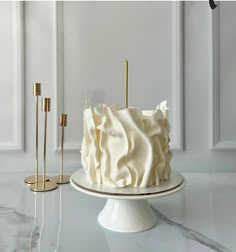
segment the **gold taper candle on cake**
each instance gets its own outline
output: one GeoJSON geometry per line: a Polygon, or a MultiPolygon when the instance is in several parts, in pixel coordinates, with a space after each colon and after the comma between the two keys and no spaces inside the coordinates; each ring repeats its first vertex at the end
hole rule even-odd
{"type": "Polygon", "coordinates": [[[47,136],[47,116],[49,111],[50,113],[50,98],[42,98],[42,110],[45,114],[44,125],[44,139],[43,158],[43,181],[41,182],[36,183],[32,185],[31,186],[30,188],[32,191],[41,192],[53,190],[57,188],[57,185],[54,183],[50,181],[45,181],[46,179],[46,154],[47,136]]]}
{"type": "Polygon", "coordinates": [[[125,65],[125,108],[128,108],[128,61],[126,58],[125,65]]]}
{"type": "Polygon", "coordinates": [[[70,179],[70,176],[66,175],[64,175],[64,129],[67,125],[67,114],[63,113],[61,115],[60,113],[59,124],[61,128],[61,160],[60,175],[58,176],[52,177],[50,180],[58,184],[64,184],[69,183],[70,179]]]}
{"type": "MultiPolygon", "coordinates": [[[[35,102],[35,127],[36,125],[35,132],[35,162],[36,160],[35,167],[35,175],[33,176],[26,177],[24,180],[25,183],[32,184],[37,183],[43,181],[43,176],[39,176],[38,173],[39,173],[38,170],[38,97],[41,96],[41,83],[35,82],[33,85],[33,96],[35,96],[36,97],[35,102]]],[[[50,179],[48,178],[50,177],[45,177],[46,180],[50,179]]]]}

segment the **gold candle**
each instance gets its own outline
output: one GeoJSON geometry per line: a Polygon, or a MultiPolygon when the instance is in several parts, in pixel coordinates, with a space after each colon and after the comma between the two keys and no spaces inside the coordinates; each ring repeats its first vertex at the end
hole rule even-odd
{"type": "Polygon", "coordinates": [[[67,114],[63,113],[60,115],[59,122],[60,126],[62,127],[66,127],[67,125],[67,114]]]}
{"type": "Polygon", "coordinates": [[[125,108],[128,108],[128,61],[126,58],[125,65],[125,108]]]}
{"type": "Polygon", "coordinates": [[[51,104],[50,98],[42,98],[42,111],[47,113],[48,112],[50,112],[51,104]]]}
{"type": "Polygon", "coordinates": [[[33,85],[33,96],[41,96],[41,83],[39,83],[35,82],[33,85]]]}

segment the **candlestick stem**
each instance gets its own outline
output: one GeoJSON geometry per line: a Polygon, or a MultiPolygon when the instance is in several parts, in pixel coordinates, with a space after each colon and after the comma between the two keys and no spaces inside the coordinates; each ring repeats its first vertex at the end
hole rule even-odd
{"type": "Polygon", "coordinates": [[[46,148],[47,132],[47,110],[45,113],[44,129],[44,144],[43,159],[43,189],[45,189],[45,183],[46,167],[46,148]]]}
{"type": "MultiPolygon", "coordinates": [[[[35,180],[37,184],[38,182],[38,96],[36,96],[36,133],[35,131],[36,135],[36,154],[35,152],[36,158],[36,176],[35,180]]],[[[45,180],[45,177],[44,178],[45,180]]]]}
{"type": "Polygon", "coordinates": [[[60,181],[62,184],[63,180],[63,176],[64,160],[64,126],[62,126],[61,135],[61,162],[60,177],[60,181]]]}

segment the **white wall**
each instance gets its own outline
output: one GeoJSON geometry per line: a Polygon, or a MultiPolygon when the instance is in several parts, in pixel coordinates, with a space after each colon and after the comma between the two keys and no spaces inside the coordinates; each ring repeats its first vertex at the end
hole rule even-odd
{"type": "MultiPolygon", "coordinates": [[[[145,109],[154,108],[161,101],[167,98],[171,113],[171,145],[174,151],[173,168],[182,171],[236,171],[236,143],[234,105],[236,58],[234,47],[236,36],[236,30],[233,22],[236,9],[236,2],[221,2],[219,7],[213,13],[206,2],[41,2],[0,2],[0,88],[0,116],[1,120],[0,143],[0,171],[27,171],[32,174],[34,167],[34,131],[35,127],[34,116],[34,98],[32,94],[32,83],[38,81],[42,83],[42,95],[52,97],[52,110],[49,115],[48,130],[48,171],[56,171],[59,167],[59,141],[58,114],[64,111],[68,113],[68,126],[66,130],[65,170],[72,172],[80,167],[80,148],[82,137],[82,111],[85,99],[89,99],[93,105],[100,103],[124,103],[124,59],[129,58],[129,105],[140,106],[145,109]]],[[[43,114],[40,112],[40,163],[42,163],[43,114]]]]}

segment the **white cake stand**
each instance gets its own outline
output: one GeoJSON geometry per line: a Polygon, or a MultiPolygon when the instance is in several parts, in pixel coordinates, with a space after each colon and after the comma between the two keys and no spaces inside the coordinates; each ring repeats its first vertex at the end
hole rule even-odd
{"type": "Polygon", "coordinates": [[[113,231],[131,233],[144,231],[149,229],[156,225],[157,219],[149,205],[147,199],[166,196],[174,193],[183,189],[186,183],[185,182],[184,177],[177,172],[172,171],[169,180],[164,182],[159,186],[153,186],[145,188],[113,188],[102,185],[90,184],[84,171],[80,169],[73,174],[70,179],[70,182],[73,187],[78,190],[89,195],[108,199],[105,206],[98,216],[98,223],[102,226],[113,231]]]}

